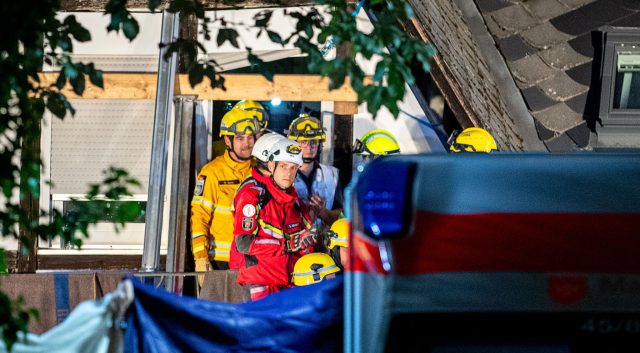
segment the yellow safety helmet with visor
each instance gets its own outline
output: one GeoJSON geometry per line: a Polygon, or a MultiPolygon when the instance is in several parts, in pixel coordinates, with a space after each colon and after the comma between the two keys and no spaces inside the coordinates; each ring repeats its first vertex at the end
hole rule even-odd
{"type": "Polygon", "coordinates": [[[319,119],[312,117],[307,114],[302,114],[291,122],[288,130],[284,130],[288,138],[295,141],[316,140],[324,141],[326,137],[325,131],[319,119]]]}
{"type": "Polygon", "coordinates": [[[390,132],[380,129],[370,131],[363,135],[359,140],[357,138],[353,149],[353,153],[363,155],[374,155],[378,156],[387,155],[391,155],[400,153],[400,147],[395,137],[390,132]]]}
{"type": "Polygon", "coordinates": [[[267,129],[269,120],[269,114],[267,110],[259,103],[255,101],[251,100],[241,100],[234,105],[234,108],[238,108],[248,112],[253,112],[254,116],[258,121],[260,125],[260,131],[264,131],[267,129]]]}
{"type": "Polygon", "coordinates": [[[258,121],[255,117],[253,113],[237,108],[233,108],[224,115],[221,121],[220,130],[220,136],[254,135],[259,132],[260,126],[258,121]]]}

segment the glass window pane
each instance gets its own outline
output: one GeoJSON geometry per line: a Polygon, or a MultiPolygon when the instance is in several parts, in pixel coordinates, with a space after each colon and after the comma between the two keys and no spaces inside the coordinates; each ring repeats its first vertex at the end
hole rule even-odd
{"type": "Polygon", "coordinates": [[[618,53],[617,68],[615,83],[614,97],[613,107],[615,109],[640,109],[640,54],[634,53],[618,53]]]}

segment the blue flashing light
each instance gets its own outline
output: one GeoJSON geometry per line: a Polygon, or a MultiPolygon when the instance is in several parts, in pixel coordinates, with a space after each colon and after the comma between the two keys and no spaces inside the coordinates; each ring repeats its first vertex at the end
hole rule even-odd
{"type": "Polygon", "coordinates": [[[375,239],[383,239],[396,238],[408,235],[412,225],[414,210],[412,203],[412,191],[416,166],[415,163],[392,160],[374,160],[365,170],[358,179],[355,192],[358,206],[358,211],[362,217],[364,233],[375,239]]]}

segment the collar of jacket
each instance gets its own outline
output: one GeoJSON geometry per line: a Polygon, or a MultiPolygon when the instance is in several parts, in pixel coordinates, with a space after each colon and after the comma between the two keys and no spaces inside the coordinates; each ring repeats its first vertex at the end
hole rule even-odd
{"type": "Polygon", "coordinates": [[[223,156],[225,163],[230,167],[235,170],[241,170],[247,168],[249,168],[251,163],[251,159],[248,160],[243,162],[237,162],[232,159],[229,153],[229,150],[226,150],[223,156]]]}
{"type": "Polygon", "coordinates": [[[261,174],[258,170],[257,167],[254,166],[252,169],[251,174],[252,172],[252,177],[259,183],[264,184],[262,185],[267,184],[270,179],[270,176],[266,176],[261,174]]]}

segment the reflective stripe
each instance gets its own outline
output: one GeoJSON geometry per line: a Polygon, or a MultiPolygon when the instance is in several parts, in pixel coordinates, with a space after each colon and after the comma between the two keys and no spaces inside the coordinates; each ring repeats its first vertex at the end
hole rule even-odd
{"type": "Polygon", "coordinates": [[[337,268],[337,264],[336,266],[335,264],[330,266],[321,268],[316,271],[311,271],[300,273],[294,273],[293,275],[294,277],[307,276],[312,275],[317,273],[319,274],[337,268]]]}
{"type": "Polygon", "coordinates": [[[207,235],[204,233],[195,233],[193,234],[192,235],[192,239],[195,239],[199,237],[207,235]]]}
{"type": "Polygon", "coordinates": [[[267,234],[272,236],[277,239],[283,239],[284,237],[284,236],[278,233],[277,234],[277,230],[273,230],[268,228],[263,228],[263,232],[267,234]]]}
{"type": "Polygon", "coordinates": [[[259,287],[254,287],[250,288],[250,293],[253,294],[254,294],[266,291],[267,289],[267,287],[265,286],[257,286],[259,287]]]}
{"type": "Polygon", "coordinates": [[[212,202],[203,198],[204,197],[196,196],[198,197],[194,197],[192,201],[192,205],[195,204],[200,204],[205,207],[209,209],[213,209],[214,206],[212,202]]]}
{"type": "Polygon", "coordinates": [[[211,255],[225,255],[229,256],[230,255],[230,251],[228,250],[220,250],[212,249],[214,250],[209,250],[208,254],[211,255]]]}
{"type": "Polygon", "coordinates": [[[215,207],[214,212],[227,213],[231,213],[232,209],[233,208],[222,207],[218,205],[214,205],[215,207]]]}
{"type": "Polygon", "coordinates": [[[254,244],[271,244],[280,245],[280,242],[276,239],[259,239],[254,242],[254,244]]]}
{"type": "Polygon", "coordinates": [[[258,222],[265,232],[266,233],[271,235],[275,238],[282,239],[283,237],[283,231],[280,229],[267,223],[260,219],[259,218],[258,222]]]}
{"type": "Polygon", "coordinates": [[[201,244],[197,245],[194,245],[193,248],[193,253],[198,253],[206,250],[205,245],[206,244],[201,244]]]}
{"type": "Polygon", "coordinates": [[[211,247],[219,248],[230,249],[231,247],[231,243],[212,240],[212,241],[208,242],[211,247]]]}
{"type": "Polygon", "coordinates": [[[346,238],[333,238],[334,241],[341,242],[345,242],[346,244],[347,240],[346,238]]]}

